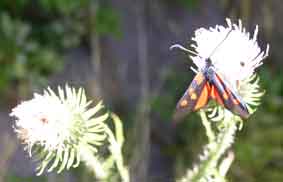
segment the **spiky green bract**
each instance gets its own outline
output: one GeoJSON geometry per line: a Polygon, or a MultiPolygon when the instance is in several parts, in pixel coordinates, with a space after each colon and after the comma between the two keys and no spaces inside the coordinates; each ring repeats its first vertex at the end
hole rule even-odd
{"type": "Polygon", "coordinates": [[[16,117],[15,126],[15,131],[29,153],[38,163],[37,171],[37,175],[41,174],[45,171],[51,172],[52,171],[62,172],[64,169],[68,169],[72,167],[76,167],[83,161],[91,165],[97,176],[102,177],[106,175],[97,157],[98,147],[104,144],[107,140],[107,135],[104,122],[108,117],[108,112],[101,113],[104,106],[101,101],[94,107],[90,107],[91,102],[87,100],[84,90],[81,88],[77,90],[67,85],[66,84],[65,89],[58,87],[58,94],[57,94],[49,88],[41,95],[39,94],[35,94],[33,99],[23,102],[14,108],[10,115],[16,117]]]}
{"type": "MultiPolygon", "coordinates": [[[[212,105],[212,106],[200,111],[200,114],[202,122],[206,131],[206,134],[208,138],[208,144],[204,146],[202,154],[200,154],[199,158],[199,162],[193,166],[193,169],[187,171],[186,175],[179,180],[181,182],[225,182],[227,181],[225,177],[228,170],[233,160],[233,156],[232,152],[227,152],[233,143],[235,138],[236,131],[242,128],[243,122],[241,118],[223,107],[218,105],[212,105]],[[225,157],[223,157],[225,153],[229,154],[225,157]]],[[[255,112],[256,108],[260,103],[260,99],[264,93],[260,89],[259,82],[259,78],[255,75],[254,75],[238,83],[238,89],[239,93],[245,102],[246,102],[250,112],[251,113],[255,112]]]]}

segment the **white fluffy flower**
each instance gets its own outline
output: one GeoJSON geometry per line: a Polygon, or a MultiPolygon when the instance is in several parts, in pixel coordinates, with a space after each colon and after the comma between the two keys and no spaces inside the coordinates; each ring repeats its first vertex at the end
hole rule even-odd
{"type": "MultiPolygon", "coordinates": [[[[267,45],[266,50],[262,51],[257,42],[258,27],[257,25],[252,36],[243,28],[241,20],[239,20],[238,24],[233,24],[230,19],[226,19],[227,27],[221,25],[217,25],[208,29],[202,28],[197,29],[193,38],[191,39],[194,41],[190,46],[194,50],[187,49],[178,44],[171,46],[171,48],[179,48],[189,53],[192,60],[198,69],[192,68],[193,72],[202,72],[207,73],[209,65],[215,70],[228,85],[225,85],[229,88],[231,86],[232,91],[236,91],[245,103],[250,113],[256,111],[251,107],[259,105],[260,98],[263,94],[259,86],[259,79],[254,73],[256,68],[262,65],[262,60],[268,56],[269,49],[269,45],[267,45]]],[[[223,110],[221,106],[219,110],[223,110]]],[[[219,113],[218,111],[213,113],[219,113]]]]}
{"type": "Polygon", "coordinates": [[[232,24],[230,19],[226,19],[228,27],[217,25],[216,24],[215,28],[211,27],[208,29],[200,28],[195,31],[195,36],[191,39],[196,42],[191,45],[195,50],[197,54],[192,56],[191,57],[194,63],[198,68],[198,70],[202,70],[205,66],[206,62],[205,63],[206,58],[210,58],[212,63],[217,71],[224,75],[227,80],[234,86],[235,86],[236,81],[241,81],[248,78],[253,74],[255,69],[262,64],[262,60],[268,56],[269,46],[268,44],[265,51],[262,51],[257,42],[258,27],[257,25],[251,38],[250,35],[242,26],[240,19],[238,24],[232,24]]]}
{"type": "Polygon", "coordinates": [[[66,85],[65,90],[64,90],[59,87],[57,96],[50,88],[46,90],[43,95],[35,94],[33,99],[23,102],[14,108],[10,114],[10,116],[15,117],[15,131],[27,150],[31,156],[36,158],[40,163],[38,167],[38,174],[41,174],[47,167],[49,172],[56,168],[57,168],[57,172],[61,172],[64,168],[77,167],[81,160],[85,160],[82,157],[82,153],[95,153],[98,151],[97,147],[105,143],[106,136],[104,121],[108,118],[108,113],[104,113],[103,115],[96,115],[103,107],[102,102],[98,103],[94,108],[88,108],[91,102],[87,100],[83,89],[76,90],[66,85]]]}
{"type": "Polygon", "coordinates": [[[13,116],[17,118],[15,124],[15,130],[19,135],[23,142],[29,144],[29,147],[31,147],[35,144],[39,144],[43,146],[49,150],[53,150],[58,149],[64,147],[64,142],[68,139],[70,134],[70,130],[68,130],[69,124],[72,119],[72,114],[68,108],[60,101],[58,97],[52,97],[46,93],[44,95],[34,94],[34,98],[28,101],[23,102],[12,110],[10,116],[13,116]]]}

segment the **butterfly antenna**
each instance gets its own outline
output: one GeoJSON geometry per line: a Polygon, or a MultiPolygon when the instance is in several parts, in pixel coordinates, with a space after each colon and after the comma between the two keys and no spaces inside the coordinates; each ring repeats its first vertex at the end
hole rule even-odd
{"type": "Polygon", "coordinates": [[[198,73],[200,71],[198,71],[193,67],[191,66],[190,68],[193,72],[198,73]]]}
{"type": "Polygon", "coordinates": [[[177,48],[178,48],[186,52],[188,52],[196,56],[199,56],[200,57],[197,52],[195,52],[186,48],[179,44],[175,44],[171,46],[170,47],[169,49],[171,50],[177,48]]]}
{"type": "Polygon", "coordinates": [[[226,35],[221,42],[220,41],[214,49],[213,49],[208,58],[210,58],[216,51],[220,46],[227,38],[232,31],[233,30],[232,27],[226,35]]]}

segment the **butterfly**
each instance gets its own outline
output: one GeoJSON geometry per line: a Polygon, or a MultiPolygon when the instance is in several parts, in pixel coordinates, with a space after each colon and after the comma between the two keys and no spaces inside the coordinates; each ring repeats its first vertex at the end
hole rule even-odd
{"type": "MultiPolygon", "coordinates": [[[[209,100],[212,99],[222,106],[229,110],[233,113],[245,119],[249,117],[250,114],[247,107],[246,103],[242,99],[240,95],[233,88],[225,78],[219,73],[217,71],[212,62],[210,58],[217,49],[228,37],[232,30],[232,28],[226,35],[224,39],[216,46],[208,58],[205,58],[205,66],[199,72],[198,70],[196,75],[187,89],[184,94],[178,102],[176,108],[173,118],[176,121],[183,117],[187,114],[191,112],[196,111],[206,106],[209,100]]],[[[191,52],[193,51],[187,50],[185,50],[191,52]]],[[[197,55],[194,51],[193,53],[197,55]]]]}

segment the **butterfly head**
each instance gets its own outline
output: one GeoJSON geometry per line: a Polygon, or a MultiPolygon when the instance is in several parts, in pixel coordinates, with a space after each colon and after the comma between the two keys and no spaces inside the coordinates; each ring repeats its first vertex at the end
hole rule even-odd
{"type": "Polygon", "coordinates": [[[205,61],[206,67],[209,67],[213,65],[212,62],[211,58],[206,58],[205,61]]]}
{"type": "Polygon", "coordinates": [[[215,73],[215,67],[214,69],[213,65],[208,65],[210,66],[207,66],[204,72],[205,75],[209,82],[210,81],[211,81],[213,77],[213,76],[215,73]]]}

